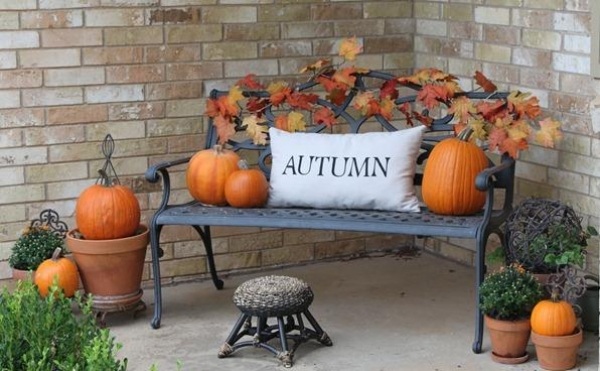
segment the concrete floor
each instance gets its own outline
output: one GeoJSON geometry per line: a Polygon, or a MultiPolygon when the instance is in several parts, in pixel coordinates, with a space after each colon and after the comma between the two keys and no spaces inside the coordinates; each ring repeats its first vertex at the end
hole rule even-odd
{"type": "MultiPolygon", "coordinates": [[[[148,289],[143,296],[149,310],[134,320],[129,313],[110,314],[107,318],[107,325],[123,347],[118,355],[129,359],[129,370],[149,370],[154,363],[160,371],[176,370],[179,361],[182,370],[205,371],[222,370],[233,371],[284,370],[283,366],[267,351],[250,347],[241,349],[228,358],[217,359],[217,351],[227,336],[239,314],[231,299],[234,289],[247,279],[266,274],[279,274],[300,277],[309,283],[316,296],[310,310],[335,343],[330,348],[313,341],[301,345],[296,353],[293,371],[311,371],[496,370],[540,370],[532,344],[528,350],[531,356],[529,362],[515,366],[500,365],[490,360],[489,341],[485,332],[482,355],[471,352],[474,330],[474,306],[473,291],[474,269],[424,253],[419,256],[390,255],[316,264],[240,276],[225,277],[225,289],[217,291],[209,281],[182,284],[163,288],[163,313],[161,329],[153,330],[149,325],[152,314],[152,292],[148,289]]],[[[579,353],[577,370],[598,370],[598,336],[586,331],[579,353]]]]}

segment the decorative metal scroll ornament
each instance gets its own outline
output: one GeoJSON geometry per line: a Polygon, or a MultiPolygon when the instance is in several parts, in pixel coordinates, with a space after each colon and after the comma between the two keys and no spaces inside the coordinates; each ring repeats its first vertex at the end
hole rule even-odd
{"type": "Polygon", "coordinates": [[[106,186],[110,186],[116,184],[120,184],[120,181],[111,160],[115,147],[114,139],[112,138],[111,134],[107,134],[104,139],[102,143],[102,152],[105,158],[105,162],[101,169],[98,170],[99,176],[96,181],[96,184],[100,184],[106,186]]]}
{"type": "Polygon", "coordinates": [[[551,295],[557,295],[559,298],[568,302],[573,306],[577,314],[581,315],[581,308],[576,303],[577,299],[585,294],[586,288],[585,278],[577,274],[577,269],[569,264],[559,269],[558,273],[551,274],[548,279],[546,286],[551,295]]]}
{"type": "Polygon", "coordinates": [[[51,229],[53,234],[59,237],[64,239],[68,230],[67,224],[63,221],[59,221],[59,214],[55,210],[51,209],[46,209],[40,212],[39,218],[31,221],[30,227],[39,227],[46,226],[51,229]]]}

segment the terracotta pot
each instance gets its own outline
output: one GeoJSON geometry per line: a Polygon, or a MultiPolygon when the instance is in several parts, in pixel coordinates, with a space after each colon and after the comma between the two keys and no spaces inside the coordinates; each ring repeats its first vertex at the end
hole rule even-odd
{"type": "Polygon", "coordinates": [[[516,364],[525,362],[528,358],[528,354],[526,350],[527,345],[530,335],[531,328],[529,319],[517,320],[518,321],[498,320],[485,315],[485,323],[489,333],[492,347],[492,359],[497,362],[505,364],[516,364]]]}
{"type": "Polygon", "coordinates": [[[78,267],[85,292],[93,295],[93,309],[108,312],[128,309],[139,302],[142,295],[141,282],[147,246],[149,241],[149,231],[146,225],[141,225],[139,233],[132,237],[108,240],[88,240],[76,238],[78,231],[74,230],[67,232],[66,242],[78,267]]]}
{"type": "Polygon", "coordinates": [[[541,367],[547,370],[567,370],[572,368],[576,365],[577,359],[577,355],[579,347],[583,341],[583,332],[579,327],[574,335],[558,336],[547,336],[538,334],[532,331],[531,336],[532,341],[535,346],[538,361],[541,367]]]}
{"type": "Polygon", "coordinates": [[[15,280],[31,280],[34,278],[35,274],[35,270],[24,270],[13,268],[12,269],[12,278],[15,280]]]}

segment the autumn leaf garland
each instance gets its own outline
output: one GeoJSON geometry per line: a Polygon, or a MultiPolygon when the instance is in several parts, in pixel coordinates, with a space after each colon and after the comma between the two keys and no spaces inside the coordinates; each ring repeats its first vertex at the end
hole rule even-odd
{"type": "MultiPolygon", "coordinates": [[[[370,70],[346,64],[354,60],[362,51],[362,46],[356,38],[347,38],[340,43],[339,54],[344,61],[336,67],[331,61],[323,59],[303,68],[300,72],[312,74],[310,80],[321,86],[328,101],[337,106],[345,104],[350,92],[356,93],[351,104],[363,117],[380,116],[389,121],[393,120],[394,112],[398,112],[407,125],[430,125],[434,119],[426,113],[441,108],[453,116],[453,122],[456,134],[468,126],[474,131],[470,139],[487,143],[490,150],[505,153],[514,158],[533,141],[545,147],[553,147],[562,136],[559,122],[549,118],[536,122],[541,112],[538,99],[527,92],[513,91],[504,99],[490,99],[474,100],[461,90],[457,77],[434,68],[419,69],[412,76],[401,76],[386,81],[377,89],[358,91],[355,85],[359,75],[368,74],[370,70]],[[396,104],[401,85],[417,90],[415,101],[428,111],[420,111],[408,102],[396,104]]],[[[241,124],[255,144],[267,145],[267,127],[264,112],[269,107],[274,108],[274,124],[277,128],[288,131],[305,131],[308,124],[306,117],[312,117],[312,123],[330,126],[337,124],[336,117],[331,109],[316,104],[319,96],[313,93],[302,91],[282,81],[272,82],[265,88],[254,75],[250,74],[237,82],[227,94],[207,101],[206,114],[212,118],[220,143],[226,143],[235,133],[236,123],[241,124]]],[[[473,78],[482,91],[494,95],[497,91],[497,86],[477,70],[473,78]]]]}

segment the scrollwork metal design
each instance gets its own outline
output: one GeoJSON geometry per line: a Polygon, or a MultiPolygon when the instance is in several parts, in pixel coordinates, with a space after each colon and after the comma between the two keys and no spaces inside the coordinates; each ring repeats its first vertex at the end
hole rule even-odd
{"type": "Polygon", "coordinates": [[[68,226],[65,222],[60,220],[59,214],[53,209],[46,209],[41,211],[38,219],[32,220],[30,226],[33,227],[48,226],[52,230],[55,235],[60,237],[64,239],[68,230],[68,226]]]}

